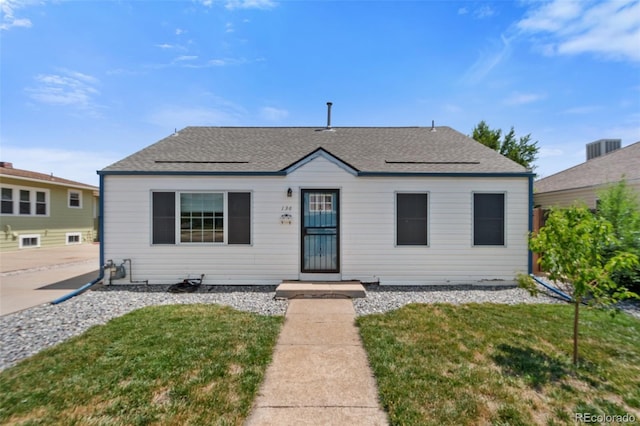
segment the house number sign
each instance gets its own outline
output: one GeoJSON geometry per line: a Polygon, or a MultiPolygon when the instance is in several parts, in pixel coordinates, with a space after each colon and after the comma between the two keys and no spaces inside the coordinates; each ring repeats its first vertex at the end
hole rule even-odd
{"type": "Polygon", "coordinates": [[[290,205],[284,205],[280,208],[282,212],[288,212],[286,213],[282,213],[280,217],[280,220],[281,224],[291,224],[292,222],[292,217],[290,213],[287,213],[292,211],[292,206],[290,205]]]}

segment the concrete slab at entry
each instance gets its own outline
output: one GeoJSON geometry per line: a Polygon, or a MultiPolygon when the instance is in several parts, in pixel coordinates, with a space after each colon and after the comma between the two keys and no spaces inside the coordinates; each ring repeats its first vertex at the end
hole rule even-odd
{"type": "Polygon", "coordinates": [[[366,295],[364,288],[359,281],[329,282],[314,282],[292,281],[286,281],[277,286],[275,297],[291,299],[298,298],[364,298],[366,295]]]}

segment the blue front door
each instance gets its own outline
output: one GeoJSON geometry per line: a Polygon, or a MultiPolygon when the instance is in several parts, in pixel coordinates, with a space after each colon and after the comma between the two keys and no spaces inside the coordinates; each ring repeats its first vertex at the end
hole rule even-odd
{"type": "Polygon", "coordinates": [[[302,238],[301,245],[301,269],[303,273],[339,273],[339,190],[302,190],[302,208],[303,216],[301,234],[302,238]]]}

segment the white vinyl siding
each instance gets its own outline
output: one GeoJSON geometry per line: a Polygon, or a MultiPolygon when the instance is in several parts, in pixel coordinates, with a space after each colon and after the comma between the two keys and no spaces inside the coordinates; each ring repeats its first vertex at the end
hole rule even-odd
{"type": "Polygon", "coordinates": [[[104,180],[104,241],[105,259],[120,260],[131,257],[136,279],[148,279],[153,285],[174,283],[190,274],[205,274],[204,284],[278,284],[283,280],[300,279],[300,195],[302,189],[332,188],[340,191],[340,279],[353,279],[384,284],[462,284],[512,282],[517,272],[526,272],[528,265],[527,237],[529,216],[528,181],[527,177],[356,177],[326,158],[318,157],[285,176],[211,176],[129,176],[107,175],[104,180]],[[186,189],[193,191],[222,192],[251,192],[251,245],[151,245],[151,221],[150,191],[181,191],[186,189]],[[473,248],[473,192],[505,193],[505,245],[473,248]],[[396,246],[396,193],[428,193],[428,246],[396,246]],[[283,213],[291,214],[291,222],[280,220],[283,213]],[[292,197],[287,197],[287,189],[292,188],[292,197]]]}

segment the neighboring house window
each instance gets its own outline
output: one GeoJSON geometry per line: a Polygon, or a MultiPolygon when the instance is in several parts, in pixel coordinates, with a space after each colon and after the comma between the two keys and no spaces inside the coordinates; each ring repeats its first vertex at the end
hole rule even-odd
{"type": "Polygon", "coordinates": [[[82,208],[82,201],[81,192],[72,190],[68,190],[68,207],[73,208],[82,208]]]}
{"type": "Polygon", "coordinates": [[[22,187],[14,187],[8,186],[1,188],[1,214],[8,215],[35,216],[48,216],[49,191],[45,190],[40,190],[22,187]]]}
{"type": "Polygon", "coordinates": [[[36,215],[47,215],[47,210],[46,193],[41,191],[36,191],[36,202],[35,211],[36,215]]]}
{"type": "Polygon", "coordinates": [[[488,245],[501,246],[505,245],[505,193],[473,193],[473,244],[476,246],[488,245]]]}
{"type": "Polygon", "coordinates": [[[0,210],[2,214],[14,214],[13,203],[13,188],[2,188],[1,191],[1,210],[0,210]]]}
{"type": "Polygon", "coordinates": [[[19,214],[22,215],[30,215],[31,213],[31,192],[28,190],[20,190],[19,193],[20,198],[19,205],[19,214]]]}
{"type": "Polygon", "coordinates": [[[32,235],[20,235],[19,238],[19,248],[41,247],[40,246],[40,235],[34,234],[32,235]]]}
{"type": "Polygon", "coordinates": [[[176,244],[176,229],[178,229],[180,243],[208,243],[251,244],[251,193],[229,192],[230,193],[219,192],[213,193],[191,192],[152,192],[152,244],[176,244]]]}
{"type": "Polygon", "coordinates": [[[82,243],[81,235],[82,234],[78,232],[76,233],[67,233],[66,236],[66,243],[67,245],[80,244],[82,243]]]}
{"type": "Polygon", "coordinates": [[[397,223],[396,238],[397,245],[428,245],[427,221],[428,213],[428,193],[396,193],[396,219],[397,223]]]}

